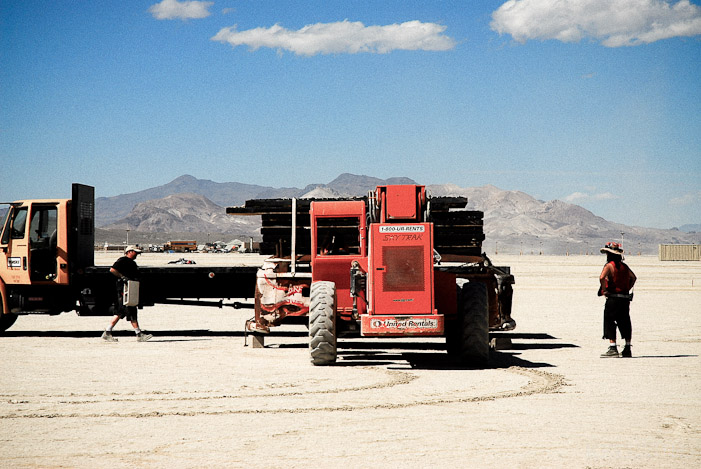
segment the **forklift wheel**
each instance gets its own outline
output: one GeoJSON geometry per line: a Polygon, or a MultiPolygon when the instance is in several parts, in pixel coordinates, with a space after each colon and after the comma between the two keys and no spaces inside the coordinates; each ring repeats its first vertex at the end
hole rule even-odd
{"type": "Polygon", "coordinates": [[[334,282],[321,281],[312,283],[310,291],[309,332],[310,340],[309,345],[311,362],[315,365],[329,365],[335,363],[337,355],[336,332],[336,289],[334,282]]]}
{"type": "Polygon", "coordinates": [[[457,345],[459,358],[464,363],[472,365],[483,365],[489,360],[489,320],[488,301],[486,285],[480,282],[468,282],[461,286],[459,292],[459,311],[458,332],[460,339],[457,345]]]}

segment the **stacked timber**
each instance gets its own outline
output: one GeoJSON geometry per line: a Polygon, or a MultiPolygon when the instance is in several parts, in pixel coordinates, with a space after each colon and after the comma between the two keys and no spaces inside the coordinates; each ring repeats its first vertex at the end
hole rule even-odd
{"type": "MultiPolygon", "coordinates": [[[[429,212],[428,221],[434,223],[434,248],[442,256],[480,256],[484,239],[483,226],[483,212],[463,210],[467,204],[467,199],[463,197],[435,197],[429,199],[429,212]]],[[[254,199],[246,201],[243,207],[228,207],[225,213],[233,215],[261,215],[261,236],[260,253],[267,255],[274,255],[280,257],[289,256],[291,252],[292,234],[292,199],[254,199]]],[[[359,200],[367,202],[367,197],[357,198],[323,199],[296,199],[296,254],[307,255],[311,253],[311,225],[309,212],[312,201],[342,201],[359,200]]]]}
{"type": "Polygon", "coordinates": [[[480,256],[482,251],[482,243],[485,238],[483,230],[483,211],[439,211],[432,209],[430,219],[434,224],[434,248],[443,258],[449,255],[462,256],[480,256]]]}
{"type": "MultiPolygon", "coordinates": [[[[266,255],[274,255],[278,257],[283,257],[291,255],[292,234],[292,199],[253,199],[245,202],[244,207],[228,207],[225,213],[233,215],[261,215],[261,231],[262,241],[260,245],[260,253],[266,255]]],[[[297,219],[296,224],[296,254],[301,255],[309,255],[311,251],[311,226],[309,213],[312,200],[325,200],[323,199],[296,199],[296,206],[297,219]]]]}

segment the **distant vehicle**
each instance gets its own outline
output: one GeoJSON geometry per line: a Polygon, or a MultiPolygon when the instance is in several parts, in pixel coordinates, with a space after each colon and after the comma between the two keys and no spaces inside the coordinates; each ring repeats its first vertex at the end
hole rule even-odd
{"type": "Polygon", "coordinates": [[[166,252],[170,251],[175,252],[196,252],[198,248],[196,241],[170,241],[165,244],[163,248],[166,252]]]}
{"type": "Polygon", "coordinates": [[[196,262],[192,260],[190,260],[183,258],[179,258],[181,259],[170,261],[169,260],[168,264],[196,264],[196,262]]]}

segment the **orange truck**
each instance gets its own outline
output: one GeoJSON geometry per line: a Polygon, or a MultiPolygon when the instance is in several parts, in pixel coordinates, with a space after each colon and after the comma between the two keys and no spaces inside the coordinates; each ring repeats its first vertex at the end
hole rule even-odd
{"type": "MultiPolygon", "coordinates": [[[[94,187],[73,183],[71,199],[21,200],[10,203],[0,234],[0,332],[12,326],[20,315],[35,314],[55,315],[72,310],[83,316],[112,315],[117,296],[115,278],[109,271],[109,266],[94,266],[94,187]]],[[[245,298],[253,293],[256,267],[232,267],[164,266],[160,267],[141,267],[139,307],[151,306],[158,303],[202,305],[222,307],[226,298],[245,298]]],[[[240,302],[226,305],[240,307],[240,302]]]]}

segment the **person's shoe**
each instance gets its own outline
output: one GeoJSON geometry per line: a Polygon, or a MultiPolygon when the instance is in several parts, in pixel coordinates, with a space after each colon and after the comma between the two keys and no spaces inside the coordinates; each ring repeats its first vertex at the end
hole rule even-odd
{"type": "Polygon", "coordinates": [[[631,358],[632,356],[631,347],[630,345],[626,345],[623,349],[621,355],[622,357],[631,358]]]}
{"type": "Polygon", "coordinates": [[[136,334],[137,341],[140,342],[144,342],[149,340],[153,337],[152,334],[150,334],[144,333],[143,331],[136,334]]]}
{"type": "Polygon", "coordinates": [[[101,337],[104,341],[111,342],[117,342],[118,340],[117,338],[113,337],[112,333],[109,331],[104,331],[101,337]]]}
{"type": "Polygon", "coordinates": [[[601,355],[602,358],[616,357],[616,358],[620,356],[616,346],[610,346],[606,352],[601,355]]]}

